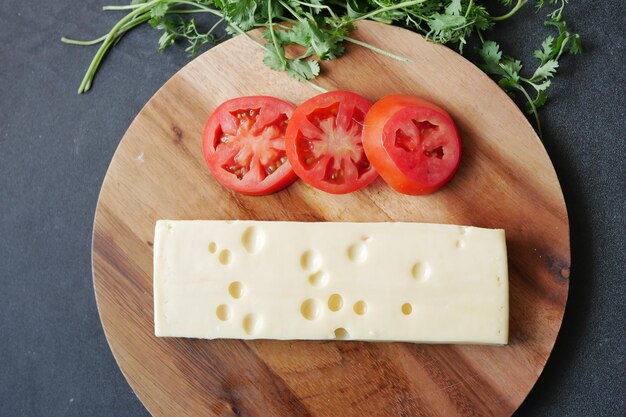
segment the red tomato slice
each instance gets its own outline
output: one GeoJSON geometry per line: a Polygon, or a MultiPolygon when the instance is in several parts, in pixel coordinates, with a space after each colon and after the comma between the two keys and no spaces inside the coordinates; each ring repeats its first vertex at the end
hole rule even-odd
{"type": "Polygon", "coordinates": [[[203,152],[207,165],[217,180],[232,190],[248,195],[262,195],[279,191],[294,182],[297,178],[286,156],[284,136],[288,121],[296,106],[277,98],[262,96],[236,98],[225,102],[214,111],[205,124],[203,139],[203,152]]]}
{"type": "Polygon", "coordinates": [[[319,189],[334,194],[342,194],[351,192],[366,186],[376,179],[377,174],[367,158],[363,149],[362,138],[362,129],[364,118],[371,106],[370,102],[360,95],[346,91],[333,91],[313,97],[297,107],[288,125],[285,137],[287,155],[297,175],[306,182],[319,189]]]}
{"type": "Polygon", "coordinates": [[[461,156],[461,141],[453,120],[443,109],[420,98],[403,95],[391,95],[383,98],[374,104],[365,119],[363,138],[364,149],[371,163],[390,186],[399,192],[412,195],[421,195],[434,192],[452,179],[459,165],[461,156]]]}

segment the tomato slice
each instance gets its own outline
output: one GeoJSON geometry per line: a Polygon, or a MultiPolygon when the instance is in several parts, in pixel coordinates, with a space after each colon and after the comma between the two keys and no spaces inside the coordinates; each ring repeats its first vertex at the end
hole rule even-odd
{"type": "Polygon", "coordinates": [[[421,98],[403,95],[390,95],[383,98],[374,104],[365,119],[363,138],[364,149],[371,163],[390,186],[399,192],[412,195],[421,195],[434,192],[452,179],[459,165],[461,156],[461,141],[453,120],[443,109],[421,98]]]}
{"type": "Polygon", "coordinates": [[[284,136],[288,122],[296,107],[287,102],[273,97],[261,96],[235,98],[223,103],[211,114],[205,125],[203,137],[203,152],[207,165],[217,180],[232,190],[249,195],[264,195],[279,191],[294,182],[297,178],[286,156],[284,136]]]}
{"type": "Polygon", "coordinates": [[[377,173],[370,163],[363,149],[362,138],[363,121],[371,105],[369,101],[356,93],[345,91],[333,91],[313,97],[297,107],[288,125],[285,137],[287,155],[297,175],[306,182],[319,189],[334,194],[342,194],[351,192],[366,186],[376,179],[377,173]]]}

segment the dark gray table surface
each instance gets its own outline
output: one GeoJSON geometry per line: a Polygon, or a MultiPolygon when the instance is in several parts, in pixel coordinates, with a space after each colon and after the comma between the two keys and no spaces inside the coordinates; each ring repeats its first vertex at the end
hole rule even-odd
{"type": "MultiPolygon", "coordinates": [[[[60,44],[61,35],[89,38],[105,32],[121,14],[99,11],[104,0],[74,1],[2,0],[0,12],[0,416],[149,416],[120,372],[106,342],[96,308],[91,278],[90,251],[92,223],[99,189],[116,146],[135,115],[160,86],[188,61],[181,46],[158,55],[155,50],[158,35],[146,27],[128,35],[106,60],[91,93],[78,97],[75,91],[95,48],[85,49],[60,44]]],[[[571,287],[563,325],[551,357],[540,379],[515,416],[626,416],[625,312],[626,298],[626,81],[625,72],[626,13],[624,0],[572,2],[566,11],[567,20],[584,38],[585,54],[563,60],[564,65],[551,91],[551,101],[542,112],[546,146],[562,185],[570,217],[572,254],[571,287]]],[[[531,50],[547,33],[529,6],[495,36],[513,53],[530,59],[531,50]]]]}

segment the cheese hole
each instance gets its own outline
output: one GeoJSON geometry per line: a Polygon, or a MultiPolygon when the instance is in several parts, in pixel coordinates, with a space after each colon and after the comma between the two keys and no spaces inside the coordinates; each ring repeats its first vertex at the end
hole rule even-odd
{"type": "Polygon", "coordinates": [[[244,293],[244,287],[242,283],[238,281],[235,281],[230,284],[228,289],[229,293],[233,298],[238,299],[242,297],[244,293]]]}
{"type": "Polygon", "coordinates": [[[255,314],[247,314],[244,318],[242,323],[244,331],[248,335],[252,335],[258,332],[261,326],[261,319],[255,314]]]}
{"type": "Polygon", "coordinates": [[[301,256],[300,261],[301,266],[304,270],[311,271],[317,271],[321,267],[322,261],[322,257],[317,251],[313,250],[309,250],[304,252],[301,256]]]}
{"type": "Polygon", "coordinates": [[[333,294],[329,297],[328,302],[328,306],[331,311],[335,312],[340,310],[343,306],[343,299],[341,295],[339,294],[333,294]]]}
{"type": "Polygon", "coordinates": [[[342,328],[338,328],[334,330],[335,339],[340,340],[346,340],[350,338],[349,334],[346,329],[342,328]]]}
{"type": "Polygon", "coordinates": [[[224,321],[225,321],[229,320],[232,314],[231,308],[226,304],[222,304],[218,306],[216,310],[216,314],[219,320],[224,321]]]}
{"type": "Polygon", "coordinates": [[[320,304],[317,300],[313,299],[307,299],[302,303],[301,308],[301,313],[304,318],[308,320],[315,320],[319,316],[320,310],[320,304]]]}
{"type": "Polygon", "coordinates": [[[353,262],[358,263],[363,263],[367,259],[368,253],[366,245],[363,243],[358,243],[350,246],[347,251],[347,255],[349,259],[353,262]]]}
{"type": "Polygon", "coordinates": [[[431,273],[431,269],[430,265],[426,262],[418,262],[413,265],[411,271],[411,275],[412,273],[413,278],[419,281],[425,281],[429,278],[431,273]]]}
{"type": "Polygon", "coordinates": [[[217,244],[214,242],[210,242],[208,246],[208,249],[209,253],[213,254],[216,253],[217,249],[217,244]]]}
{"type": "Polygon", "coordinates": [[[367,311],[368,307],[366,302],[362,300],[359,300],[354,304],[353,309],[356,314],[360,315],[364,315],[367,311]]]}
{"type": "Polygon", "coordinates": [[[310,275],[308,279],[309,283],[314,286],[317,287],[323,287],[327,285],[329,279],[329,275],[326,271],[322,270],[310,275]]]}
{"type": "Polygon", "coordinates": [[[465,235],[468,234],[469,228],[466,226],[460,226],[460,233],[461,235],[465,235]]]}
{"type": "Polygon", "coordinates": [[[497,285],[500,286],[502,285],[502,281],[500,276],[497,276],[496,279],[497,285]]]}
{"type": "Polygon", "coordinates": [[[412,305],[409,303],[404,303],[401,308],[403,314],[406,315],[410,315],[412,312],[412,305]]]}
{"type": "Polygon", "coordinates": [[[232,254],[229,250],[225,249],[221,251],[219,255],[219,262],[224,265],[227,265],[231,263],[232,259],[232,254]]]}
{"type": "Polygon", "coordinates": [[[365,235],[361,237],[361,240],[365,242],[370,242],[372,239],[372,237],[368,235],[365,235]]]}
{"type": "Polygon", "coordinates": [[[260,229],[254,226],[249,226],[251,227],[246,228],[242,235],[241,240],[244,247],[248,253],[255,253],[259,251],[263,248],[266,238],[265,233],[260,229]]]}
{"type": "Polygon", "coordinates": [[[463,249],[465,246],[465,242],[462,240],[458,240],[455,242],[455,246],[459,249],[463,249]]]}

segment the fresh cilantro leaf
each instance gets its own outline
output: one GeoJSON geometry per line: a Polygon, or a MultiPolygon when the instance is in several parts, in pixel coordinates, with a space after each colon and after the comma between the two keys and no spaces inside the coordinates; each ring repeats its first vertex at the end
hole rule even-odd
{"type": "Polygon", "coordinates": [[[571,38],[570,53],[574,55],[579,54],[582,52],[582,43],[579,34],[573,34],[571,38]]]}
{"type": "Polygon", "coordinates": [[[224,0],[224,10],[230,22],[231,22],[238,26],[240,29],[245,31],[253,28],[255,21],[255,13],[258,3],[254,0],[224,0]]]}
{"type": "Polygon", "coordinates": [[[496,42],[492,41],[487,41],[483,43],[482,48],[478,49],[478,54],[483,60],[483,65],[480,66],[484,71],[488,73],[497,75],[502,73],[501,69],[499,65],[502,58],[502,54],[500,50],[499,46],[496,42]]]}
{"type": "Polygon", "coordinates": [[[348,17],[353,19],[360,17],[366,13],[369,5],[365,2],[356,0],[348,0],[346,3],[346,9],[348,17]]]}
{"type": "Polygon", "coordinates": [[[449,5],[445,8],[445,13],[446,15],[455,16],[459,16],[461,13],[462,7],[461,0],[452,0],[449,5]]]}
{"type": "Polygon", "coordinates": [[[536,91],[541,92],[547,90],[551,84],[551,80],[547,80],[539,84],[532,83],[531,85],[536,91]]]}
{"type": "Polygon", "coordinates": [[[553,50],[554,39],[552,36],[548,36],[541,44],[542,49],[534,51],[533,56],[539,59],[543,62],[547,61],[552,56],[553,50]]]}
{"type": "Polygon", "coordinates": [[[500,67],[503,71],[502,75],[515,83],[518,83],[520,78],[519,73],[521,69],[521,65],[520,61],[511,60],[507,60],[500,63],[500,67]]]}
{"type": "Polygon", "coordinates": [[[320,69],[318,61],[312,60],[292,59],[287,61],[287,68],[288,74],[298,79],[303,80],[309,80],[314,78],[319,75],[320,69]]]}
{"type": "Polygon", "coordinates": [[[548,98],[548,96],[544,91],[540,91],[532,102],[533,105],[535,110],[538,109],[543,106],[546,102],[548,98]]]}
{"type": "Polygon", "coordinates": [[[538,67],[535,72],[531,78],[531,80],[543,80],[554,76],[559,65],[556,60],[551,59],[547,61],[543,64],[538,67]]]}
{"type": "Polygon", "coordinates": [[[161,36],[158,42],[158,52],[163,52],[163,50],[169,46],[174,42],[176,38],[176,34],[172,32],[166,31],[164,31],[161,36]]]}
{"type": "Polygon", "coordinates": [[[442,31],[454,28],[463,25],[465,22],[465,18],[461,16],[448,15],[436,13],[437,14],[432,15],[431,19],[428,23],[432,30],[438,33],[442,31]]]}
{"type": "Polygon", "coordinates": [[[267,66],[274,70],[278,71],[282,71],[286,69],[284,50],[281,48],[276,48],[266,47],[265,50],[265,55],[263,61],[267,66]]]}
{"type": "Polygon", "coordinates": [[[159,2],[150,10],[150,14],[151,18],[160,18],[164,16],[168,10],[168,4],[164,2],[159,2]]]}

